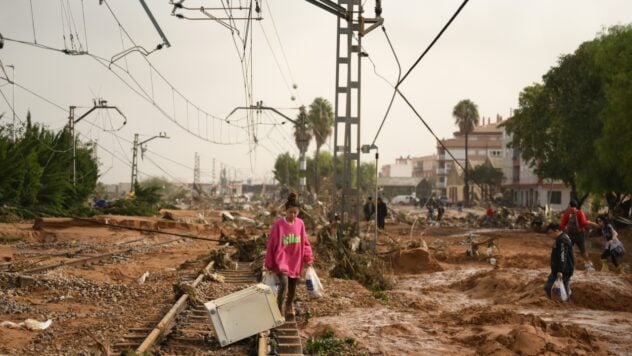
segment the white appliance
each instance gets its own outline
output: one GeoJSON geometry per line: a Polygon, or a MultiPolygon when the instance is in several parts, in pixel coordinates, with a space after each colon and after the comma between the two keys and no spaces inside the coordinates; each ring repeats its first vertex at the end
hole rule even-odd
{"type": "Polygon", "coordinates": [[[264,284],[259,283],[255,285],[204,304],[210,315],[216,335],[222,347],[267,330],[283,325],[285,321],[277,305],[276,297],[271,288],[264,284]]]}

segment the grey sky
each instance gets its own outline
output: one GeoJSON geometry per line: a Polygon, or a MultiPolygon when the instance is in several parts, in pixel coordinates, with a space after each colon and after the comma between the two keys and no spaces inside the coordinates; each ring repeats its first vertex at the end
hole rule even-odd
{"type": "MultiPolygon", "coordinates": [[[[440,137],[449,137],[455,129],[450,111],[458,101],[467,97],[477,103],[482,117],[509,116],[523,87],[538,81],[562,54],[572,52],[580,43],[591,39],[605,27],[632,22],[632,2],[585,0],[548,1],[472,0],[432,50],[408,78],[401,88],[440,137]]],[[[107,67],[88,56],[71,56],[8,41],[0,52],[0,59],[6,65],[15,65],[15,81],[67,109],[68,105],[84,106],[76,111],[80,116],[97,96],[120,108],[128,117],[128,124],[118,132],[105,132],[95,126],[117,128],[121,121],[115,114],[97,113],[77,125],[83,139],[98,140],[103,182],[129,181],[131,145],[134,133],[149,136],[164,130],[172,139],[150,141],[149,151],[139,166],[142,176],[173,176],[182,181],[193,181],[194,152],[201,153],[202,181],[210,181],[212,158],[216,159],[218,173],[221,162],[237,170],[240,178],[270,179],[275,156],[286,150],[297,156],[290,125],[269,125],[283,120],[271,115],[262,115],[256,128],[259,144],[219,145],[208,143],[191,135],[164,116],[158,109],[125,86],[107,67]]],[[[336,18],[303,0],[263,0],[263,21],[253,24],[253,101],[263,100],[266,105],[285,108],[307,105],[318,95],[334,101],[336,18]],[[273,26],[273,17],[289,67],[285,63],[273,26]],[[280,74],[271,53],[277,57],[285,79],[280,74]],[[272,46],[272,52],[263,34],[262,27],[272,46]]],[[[245,104],[244,83],[238,55],[229,30],[212,21],[187,21],[174,18],[167,0],[149,1],[150,7],[172,45],[150,55],[148,59],[169,82],[193,104],[211,114],[223,118],[235,107],[245,104]]],[[[383,0],[385,25],[405,72],[415,60],[462,1],[383,0]]],[[[206,127],[204,113],[198,122],[197,109],[186,103],[152,72],[140,54],[134,53],[115,63],[127,68],[148,92],[159,106],[180,124],[213,140],[233,142],[247,138],[243,132],[214,120],[215,125],[206,127]]],[[[401,155],[425,155],[435,152],[435,141],[402,100],[397,99],[378,141],[382,165],[401,155]]],[[[72,19],[62,21],[62,7],[71,8],[80,41],[85,45],[81,0],[32,0],[37,43],[64,49],[62,34],[72,19]]],[[[122,35],[107,8],[96,0],[83,0],[89,52],[107,58],[132,46],[122,35]]],[[[363,60],[362,141],[368,143],[373,139],[391,95],[391,87],[375,75],[371,61],[363,60]]],[[[124,27],[139,46],[152,50],[161,41],[138,1],[108,0],[109,4],[124,27]]],[[[34,42],[29,1],[2,0],[0,4],[0,32],[4,37],[34,42]]],[[[67,113],[16,87],[17,115],[24,119],[27,109],[31,110],[34,120],[58,129],[67,122],[67,113]]],[[[379,74],[395,82],[397,68],[382,31],[377,30],[364,37],[363,43],[379,74]]],[[[11,119],[11,109],[0,95],[0,113],[5,112],[4,122],[11,119]]],[[[0,80],[0,89],[11,102],[11,86],[0,80]]],[[[219,4],[217,0],[187,1],[190,6],[219,4]]],[[[366,1],[367,16],[372,16],[374,0],[366,1]]],[[[296,116],[296,110],[283,110],[288,116],[296,116]]],[[[363,161],[372,161],[372,155],[364,155],[363,161]]]]}

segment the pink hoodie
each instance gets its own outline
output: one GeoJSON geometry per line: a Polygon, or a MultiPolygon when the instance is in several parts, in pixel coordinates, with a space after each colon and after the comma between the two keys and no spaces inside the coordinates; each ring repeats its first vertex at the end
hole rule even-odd
{"type": "Polygon", "coordinates": [[[296,218],[293,224],[287,223],[284,217],[276,221],[271,230],[269,235],[265,261],[265,267],[273,272],[286,274],[291,278],[300,278],[303,263],[311,264],[313,260],[312,249],[306,234],[304,223],[300,218],[296,218]]]}

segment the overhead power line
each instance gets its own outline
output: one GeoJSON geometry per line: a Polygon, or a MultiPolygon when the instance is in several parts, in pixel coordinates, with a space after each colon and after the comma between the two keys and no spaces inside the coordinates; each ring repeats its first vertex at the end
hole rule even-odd
{"type": "Polygon", "coordinates": [[[396,87],[399,87],[402,83],[425,56],[439,39],[468,2],[470,0],[464,0],[462,3],[452,16],[423,52],[411,67],[401,79],[397,83],[396,87]]]}

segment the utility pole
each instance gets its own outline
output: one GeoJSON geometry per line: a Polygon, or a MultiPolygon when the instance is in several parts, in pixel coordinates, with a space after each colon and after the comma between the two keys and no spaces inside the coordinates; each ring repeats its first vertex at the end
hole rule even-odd
{"type": "Polygon", "coordinates": [[[305,156],[307,148],[308,138],[306,117],[305,108],[304,106],[301,106],[299,114],[298,126],[297,129],[299,133],[299,181],[300,193],[304,196],[306,192],[306,158],[305,156]]]}
{"type": "Polygon", "coordinates": [[[76,144],[75,125],[93,112],[98,109],[114,109],[122,116],[124,120],[123,125],[126,125],[127,120],[124,114],[115,106],[108,106],[106,100],[100,99],[98,101],[94,100],[94,106],[80,117],[76,119],[74,118],[76,106],[69,106],[69,122],[68,124],[70,131],[72,142],[73,173],[73,186],[76,186],[76,144]]]}
{"type": "Polygon", "coordinates": [[[378,168],[379,152],[378,147],[374,144],[369,145],[362,145],[361,149],[362,153],[370,153],[371,149],[375,149],[375,170],[376,168],[375,177],[375,192],[374,199],[375,209],[374,214],[375,230],[374,243],[371,248],[376,252],[378,237],[378,217],[377,213],[378,195],[379,191],[378,190],[379,185],[378,183],[379,177],[378,168]]]}
{"type": "Polygon", "coordinates": [[[341,177],[334,169],[334,179],[332,193],[333,210],[337,212],[341,223],[341,232],[347,222],[352,223],[360,221],[360,163],[361,141],[360,137],[361,109],[361,58],[369,55],[362,51],[362,37],[383,23],[381,0],[376,0],[375,12],[376,18],[364,18],[361,0],[338,0],[337,4],[327,0],[306,0],[309,2],[337,16],[336,67],[334,123],[334,162],[341,157],[343,166],[343,171],[341,177]],[[357,178],[355,184],[352,179],[352,172],[355,168],[357,178]]]}
{"type": "Polygon", "coordinates": [[[192,191],[196,191],[200,194],[201,188],[199,187],[200,181],[200,161],[199,156],[197,152],[195,152],[194,163],[194,173],[192,191]]]}
{"type": "Polygon", "coordinates": [[[213,158],[212,161],[212,184],[215,184],[216,172],[216,165],[215,158],[213,158]]]}
{"type": "Polygon", "coordinates": [[[151,137],[143,141],[139,142],[139,134],[137,133],[134,134],[134,139],[132,151],[133,151],[132,163],[131,182],[130,192],[135,192],[135,187],[138,182],[138,149],[140,146],[141,154],[141,159],[145,151],[147,150],[146,143],[154,139],[159,138],[169,138],[165,132],[160,132],[159,134],[151,137]]]}
{"type": "MultiPolygon", "coordinates": [[[[231,111],[225,119],[226,123],[230,123],[229,119],[237,110],[254,110],[258,113],[260,113],[264,110],[268,110],[273,112],[282,117],[287,121],[293,124],[299,131],[301,144],[299,148],[299,178],[300,192],[304,193],[306,189],[306,160],[305,155],[307,148],[302,142],[307,141],[306,134],[306,127],[307,123],[306,119],[306,115],[304,115],[304,107],[300,107],[299,120],[294,120],[276,109],[272,107],[264,106],[262,101],[257,101],[256,105],[244,106],[237,107],[231,111]]],[[[288,188],[290,185],[289,166],[286,163],[286,173],[288,188]]]]}
{"type": "Polygon", "coordinates": [[[137,159],[138,153],[138,146],[139,134],[135,132],[134,137],[133,146],[132,150],[133,152],[132,156],[131,179],[130,193],[135,191],[135,186],[138,180],[138,169],[137,165],[138,165],[137,159]]]}

